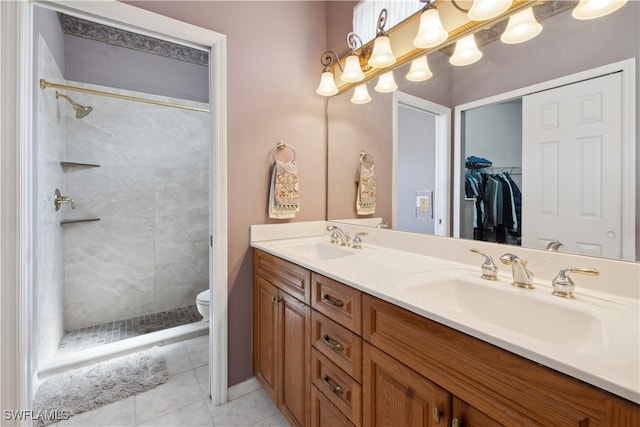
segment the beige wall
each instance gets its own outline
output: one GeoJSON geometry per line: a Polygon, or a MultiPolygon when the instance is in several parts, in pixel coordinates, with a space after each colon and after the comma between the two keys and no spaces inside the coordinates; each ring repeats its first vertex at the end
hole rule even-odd
{"type": "Polygon", "coordinates": [[[315,93],[321,69],[320,58],[325,46],[325,3],[307,1],[257,2],[235,1],[152,1],[127,1],[129,4],[224,34],[227,38],[228,141],[229,293],[229,385],[237,384],[252,376],[251,341],[252,317],[251,254],[249,246],[249,225],[278,222],[268,219],[267,204],[271,150],[280,138],[296,148],[301,198],[301,209],[294,221],[322,220],[326,216],[326,141],[325,100],[315,93]]]}

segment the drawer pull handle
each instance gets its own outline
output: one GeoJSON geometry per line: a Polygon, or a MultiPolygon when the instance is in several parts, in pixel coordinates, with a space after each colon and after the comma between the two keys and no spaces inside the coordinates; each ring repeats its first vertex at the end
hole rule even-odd
{"type": "Polygon", "coordinates": [[[343,307],[344,303],[341,300],[333,298],[327,294],[326,294],[324,295],[323,296],[323,301],[335,307],[343,307]]]}
{"type": "Polygon", "coordinates": [[[333,385],[330,379],[326,374],[322,379],[323,382],[327,387],[330,390],[335,394],[340,395],[343,393],[343,389],[338,385],[333,385]]]}
{"type": "Polygon", "coordinates": [[[282,298],[279,298],[275,296],[274,297],[273,295],[271,299],[274,304],[277,304],[281,302],[282,300],[282,298]]]}
{"type": "Polygon", "coordinates": [[[331,349],[335,351],[342,352],[344,348],[343,345],[336,341],[331,339],[328,335],[324,335],[323,337],[323,341],[325,345],[326,345],[331,349]]]}
{"type": "Polygon", "coordinates": [[[439,424],[442,415],[442,411],[437,407],[433,407],[432,412],[432,414],[433,420],[435,424],[439,424]]]}
{"type": "Polygon", "coordinates": [[[462,427],[463,425],[462,421],[457,418],[454,418],[451,423],[451,427],[462,427]]]}

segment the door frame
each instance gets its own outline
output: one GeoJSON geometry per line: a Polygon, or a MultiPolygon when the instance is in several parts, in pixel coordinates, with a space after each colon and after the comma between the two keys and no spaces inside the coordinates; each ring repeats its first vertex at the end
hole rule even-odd
{"type": "Polygon", "coordinates": [[[456,106],[454,116],[454,161],[453,214],[453,237],[460,238],[462,215],[461,203],[464,190],[462,175],[464,161],[462,149],[462,116],[465,111],[487,105],[522,97],[530,94],[563,86],[617,72],[622,72],[622,189],[622,260],[635,261],[636,201],[636,64],[635,57],[624,60],[525,87],[456,106]]]}
{"type": "Polygon", "coordinates": [[[35,89],[33,75],[33,9],[35,5],[69,13],[97,22],[176,42],[208,49],[210,57],[209,75],[211,172],[209,177],[210,199],[210,231],[211,241],[209,269],[211,297],[211,310],[209,339],[210,347],[223,350],[210,352],[210,381],[213,404],[225,403],[228,397],[227,312],[228,283],[227,240],[227,202],[226,45],[225,35],[112,0],[72,2],[62,0],[0,2],[0,47],[3,53],[0,63],[0,200],[2,207],[0,218],[1,253],[0,258],[0,347],[0,407],[7,409],[30,409],[37,368],[34,363],[33,278],[34,259],[33,200],[33,95],[35,89]]]}
{"type": "Polygon", "coordinates": [[[399,91],[393,91],[392,126],[392,205],[393,209],[392,222],[392,228],[397,230],[397,217],[396,213],[397,205],[397,174],[399,169],[398,162],[398,112],[400,104],[435,115],[435,183],[434,187],[435,195],[432,201],[434,218],[434,235],[443,236],[450,236],[449,224],[450,212],[450,149],[451,109],[424,99],[399,91]]]}

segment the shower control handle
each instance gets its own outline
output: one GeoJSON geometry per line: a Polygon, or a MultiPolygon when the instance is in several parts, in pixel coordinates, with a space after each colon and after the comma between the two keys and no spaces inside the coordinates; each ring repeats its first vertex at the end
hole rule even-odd
{"type": "Polygon", "coordinates": [[[54,205],[55,211],[58,211],[63,203],[70,203],[71,208],[75,210],[75,204],[74,200],[70,197],[64,196],[62,196],[59,189],[56,189],[54,193],[54,205]]]}

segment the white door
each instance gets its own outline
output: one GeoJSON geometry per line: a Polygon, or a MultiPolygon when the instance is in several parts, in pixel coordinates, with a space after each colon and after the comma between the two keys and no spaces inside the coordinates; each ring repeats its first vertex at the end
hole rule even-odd
{"type": "Polygon", "coordinates": [[[620,258],[622,254],[621,192],[622,172],[622,111],[621,72],[603,76],[523,97],[523,128],[522,243],[523,247],[544,248],[550,241],[559,240],[564,246],[563,251],[593,256],[620,258]]]}
{"type": "Polygon", "coordinates": [[[433,204],[436,172],[435,152],[436,138],[436,116],[432,113],[403,104],[398,104],[397,154],[396,185],[396,198],[394,217],[396,224],[394,228],[399,230],[434,235],[435,227],[433,204]]]}

